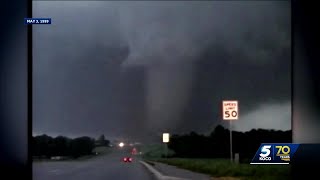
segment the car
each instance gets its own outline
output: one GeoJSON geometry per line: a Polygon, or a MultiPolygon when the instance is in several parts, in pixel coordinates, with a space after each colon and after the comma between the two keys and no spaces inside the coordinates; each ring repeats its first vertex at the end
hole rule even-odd
{"type": "Polygon", "coordinates": [[[124,162],[132,162],[133,160],[133,158],[131,157],[125,157],[121,160],[124,162]]]}

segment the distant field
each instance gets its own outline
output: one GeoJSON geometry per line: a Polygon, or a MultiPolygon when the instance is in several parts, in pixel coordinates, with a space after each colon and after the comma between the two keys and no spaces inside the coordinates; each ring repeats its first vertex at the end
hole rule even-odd
{"type": "Polygon", "coordinates": [[[240,179],[251,180],[255,179],[270,180],[275,180],[279,179],[283,180],[290,179],[290,165],[264,165],[236,164],[232,164],[229,160],[225,159],[194,159],[172,158],[167,159],[159,158],[153,160],[186,169],[196,172],[212,175],[210,176],[215,177],[239,177],[240,179]]]}
{"type": "Polygon", "coordinates": [[[53,161],[51,162],[58,161],[82,161],[97,157],[100,157],[98,156],[108,154],[112,152],[112,148],[108,147],[106,147],[100,146],[102,147],[97,147],[92,150],[93,154],[91,155],[82,156],[76,159],[71,158],[67,157],[64,159],[60,160],[44,159],[38,159],[34,158],[33,161],[34,162],[44,162],[53,161]],[[94,153],[99,153],[97,154],[94,153]]]}
{"type": "Polygon", "coordinates": [[[97,147],[93,149],[93,152],[97,152],[99,154],[107,154],[111,152],[112,150],[112,148],[103,146],[101,147],[97,147]]]}
{"type": "Polygon", "coordinates": [[[95,152],[99,153],[95,155],[89,155],[80,157],[76,159],[74,159],[75,161],[91,159],[91,158],[100,157],[98,156],[108,154],[112,152],[112,149],[109,147],[97,147],[95,148],[94,148],[92,152],[97,153],[95,152]]]}

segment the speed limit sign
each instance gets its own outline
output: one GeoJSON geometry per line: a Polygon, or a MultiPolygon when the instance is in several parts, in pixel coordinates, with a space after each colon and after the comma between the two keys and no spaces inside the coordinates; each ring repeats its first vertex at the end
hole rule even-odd
{"type": "Polygon", "coordinates": [[[238,101],[233,101],[227,100],[229,101],[224,101],[222,102],[223,110],[223,119],[226,120],[238,120],[238,101]]]}

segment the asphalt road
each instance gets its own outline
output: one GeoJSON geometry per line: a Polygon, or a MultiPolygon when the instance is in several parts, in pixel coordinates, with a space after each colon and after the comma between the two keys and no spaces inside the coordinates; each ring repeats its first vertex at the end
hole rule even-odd
{"type": "Polygon", "coordinates": [[[105,155],[86,160],[78,161],[66,161],[44,162],[33,162],[33,179],[36,180],[154,180],[153,175],[140,163],[138,158],[134,157],[133,162],[129,163],[125,163],[120,160],[126,155],[120,152],[115,152],[105,155]]]}

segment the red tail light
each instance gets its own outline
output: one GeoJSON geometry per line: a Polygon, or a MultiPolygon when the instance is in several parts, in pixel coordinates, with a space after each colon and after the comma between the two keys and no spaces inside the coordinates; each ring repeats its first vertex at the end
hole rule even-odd
{"type": "Polygon", "coordinates": [[[127,159],[130,161],[128,162],[132,162],[132,158],[127,159]]]}
{"type": "Polygon", "coordinates": [[[123,161],[126,162],[127,162],[127,158],[123,158],[123,161]]]}

